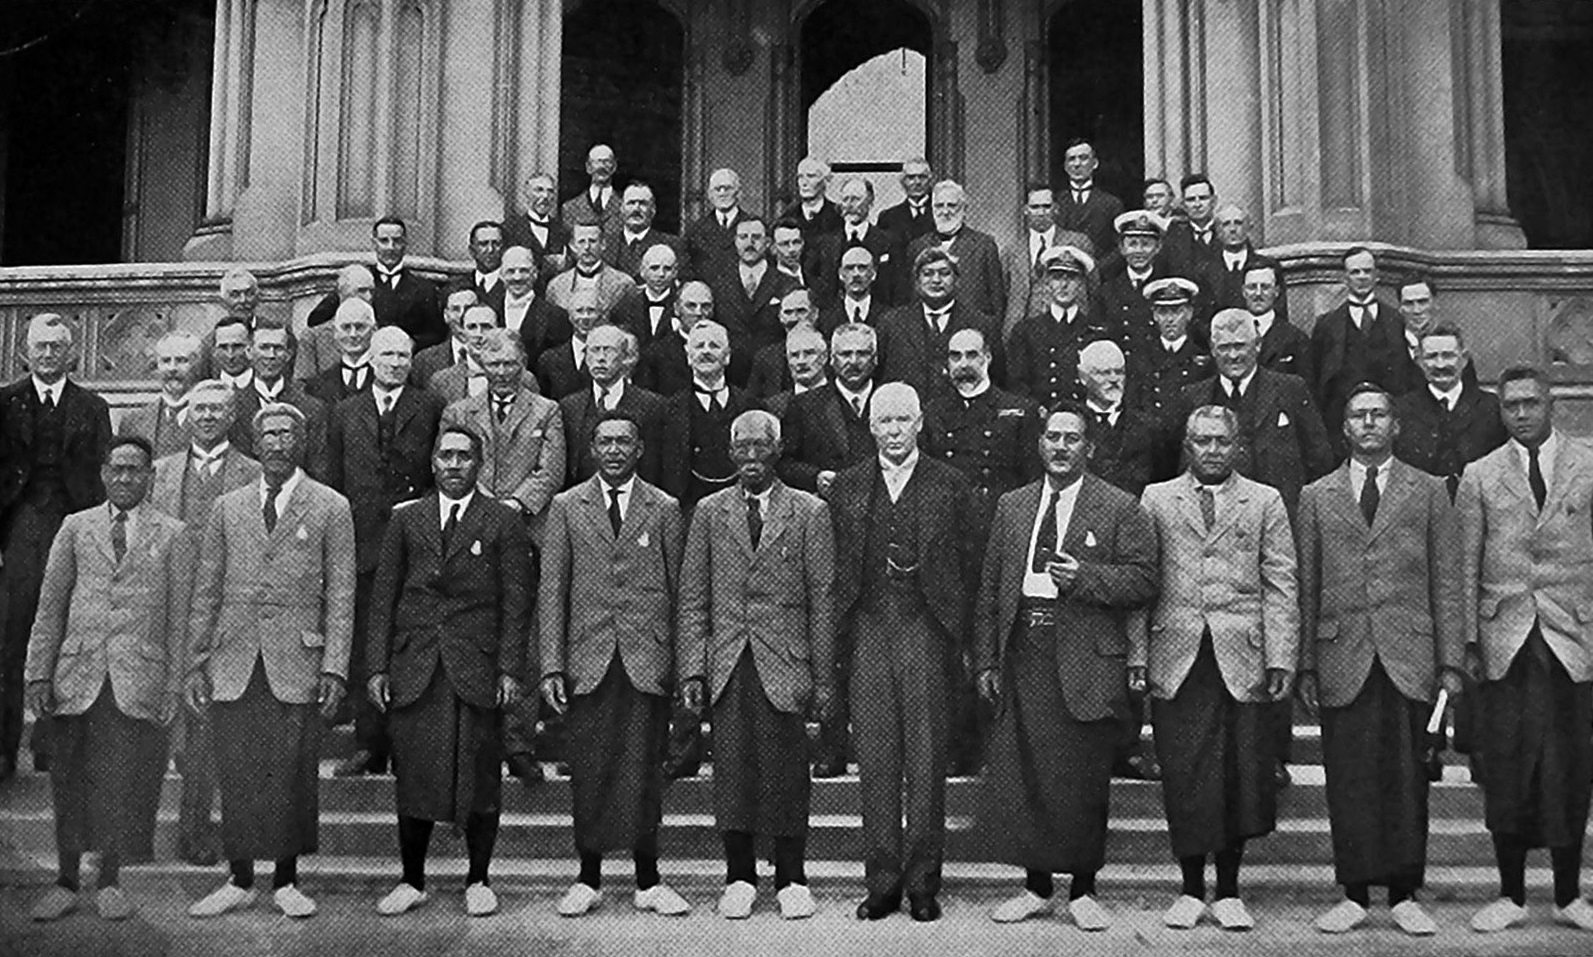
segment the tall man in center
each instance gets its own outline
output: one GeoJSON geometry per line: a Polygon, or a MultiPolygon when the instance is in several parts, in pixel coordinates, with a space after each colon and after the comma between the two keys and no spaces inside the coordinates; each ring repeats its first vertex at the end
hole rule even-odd
{"type": "Polygon", "coordinates": [[[919,454],[917,442],[923,419],[917,392],[905,383],[888,383],[875,390],[870,407],[870,423],[879,456],[839,472],[829,495],[836,535],[837,567],[835,606],[839,628],[850,629],[853,657],[851,664],[851,708],[860,768],[867,896],[857,909],[859,919],[878,920],[898,911],[905,891],[914,921],[934,921],[940,916],[939,893],[944,840],[947,673],[969,631],[972,594],[978,571],[971,494],[966,479],[952,467],[919,454]]]}
{"type": "Polygon", "coordinates": [[[821,716],[832,711],[834,680],[831,598],[834,584],[834,541],[828,507],[816,495],[787,487],[776,479],[774,468],[781,452],[779,420],[763,410],[751,410],[737,416],[730,429],[730,454],[738,469],[738,485],[706,497],[694,511],[683,570],[679,619],[681,692],[691,712],[711,704],[715,741],[714,791],[716,823],[722,834],[727,866],[726,886],[717,909],[728,920],[749,917],[756,894],[755,834],[773,837],[777,895],[782,918],[810,917],[815,908],[804,870],[810,787],[804,714],[810,703],[821,716]]]}
{"type": "Polygon", "coordinates": [[[1006,701],[991,738],[981,815],[996,859],[1026,867],[1025,892],[999,906],[991,916],[998,922],[1018,921],[1051,908],[1054,872],[1072,874],[1069,911],[1079,929],[1106,930],[1112,917],[1095,899],[1095,875],[1104,864],[1111,771],[1119,733],[1129,707],[1125,670],[1129,613],[1154,597],[1159,587],[1156,543],[1152,525],[1133,497],[1085,471],[1092,451],[1084,411],[1069,404],[1050,411],[1036,447],[1047,477],[1001,497],[986,551],[976,616],[978,682],[987,699],[1006,701]]]}

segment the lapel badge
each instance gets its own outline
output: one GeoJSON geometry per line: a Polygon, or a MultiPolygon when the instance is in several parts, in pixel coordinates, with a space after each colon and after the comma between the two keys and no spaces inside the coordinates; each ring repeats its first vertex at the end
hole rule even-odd
{"type": "Polygon", "coordinates": [[[480,556],[482,553],[482,548],[480,540],[473,540],[470,551],[473,556],[480,556]]]}
{"type": "Polygon", "coordinates": [[[1277,422],[1278,428],[1287,427],[1290,422],[1286,412],[1282,412],[1280,411],[1277,422]]]}
{"type": "Polygon", "coordinates": [[[296,537],[301,542],[307,541],[308,537],[307,531],[303,525],[302,525],[297,528],[296,537]]]}
{"type": "Polygon", "coordinates": [[[1084,542],[1086,547],[1096,547],[1097,541],[1092,530],[1087,530],[1084,542]]]}
{"type": "Polygon", "coordinates": [[[649,546],[650,540],[648,533],[644,531],[640,536],[637,541],[638,546],[645,548],[649,546]]]}

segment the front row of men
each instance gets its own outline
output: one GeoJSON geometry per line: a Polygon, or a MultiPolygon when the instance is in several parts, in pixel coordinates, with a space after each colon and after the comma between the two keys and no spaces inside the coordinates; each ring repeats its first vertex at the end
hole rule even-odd
{"type": "MultiPolygon", "coordinates": [[[[1186,418],[1183,473],[1134,497],[1085,472],[1096,424],[1079,406],[1051,409],[1036,446],[1044,477],[999,499],[983,564],[968,544],[974,497],[962,474],[917,449],[923,419],[916,391],[901,382],[877,387],[868,414],[878,456],[836,473],[826,502],[777,479],[781,423],[764,411],[742,412],[729,427],[733,483],[698,503],[686,529],[676,500],[636,476],[645,439],[629,412],[605,410],[588,433],[595,474],[551,500],[537,598],[536,690],[567,719],[579,876],[557,907],[571,917],[599,906],[603,853],[628,849],[636,866],[636,908],[679,915],[690,905],[660,879],[658,839],[671,691],[693,712],[710,708],[716,735],[714,803],[728,870],[718,912],[746,918],[758,896],[754,841],[773,838],[778,910],[789,919],[814,913],[803,865],[809,812],[803,713],[834,713],[837,633],[851,635],[850,702],[859,750],[867,891],[857,917],[936,920],[944,833],[947,658],[968,653],[982,694],[998,705],[978,816],[990,858],[1025,868],[1024,890],[991,915],[1012,922],[1052,908],[1054,872],[1070,875],[1069,915],[1085,931],[1111,925],[1094,883],[1104,861],[1113,752],[1130,690],[1149,693],[1173,852],[1184,871],[1181,893],[1163,917],[1169,927],[1253,927],[1238,881],[1246,843],[1274,830],[1277,804],[1268,708],[1292,691],[1321,714],[1336,876],[1346,899],[1316,921],[1322,932],[1345,932],[1366,920],[1370,885],[1386,885],[1395,923],[1410,935],[1437,930],[1414,896],[1423,881],[1427,827],[1426,718],[1438,688],[1458,696],[1462,671],[1479,680],[1481,782],[1500,875],[1500,897],[1471,920],[1479,932],[1523,923],[1526,850],[1551,848],[1556,921],[1593,931],[1593,908],[1580,897],[1580,856],[1593,774],[1593,594],[1583,572],[1593,556],[1593,448],[1553,429],[1550,385],[1535,369],[1515,368],[1500,377],[1500,407],[1511,441],[1466,470],[1453,507],[1444,484],[1391,456],[1399,425],[1390,396],[1368,384],[1348,396],[1342,425],[1350,460],[1302,491],[1294,529],[1279,491],[1235,472],[1240,423],[1228,407],[1204,404],[1186,418]],[[1217,891],[1207,908],[1206,859],[1215,861],[1217,891]]],[[[209,714],[229,881],[189,909],[214,917],[254,902],[254,859],[274,860],[273,902],[287,916],[309,917],[316,904],[297,888],[296,858],[316,850],[319,734],[345,692],[353,630],[355,528],[347,500],[296,467],[306,425],[297,408],[268,403],[253,418],[260,476],[218,496],[199,535],[144,501],[156,474],[147,441],[114,439],[102,471],[110,502],[68,516],[52,548],[26,666],[31,707],[54,718],[58,759],[52,767],[61,873],[33,914],[56,919],[77,906],[80,854],[100,851],[98,911],[110,919],[132,912],[116,876],[121,862],[148,858],[169,722],[181,706],[209,714]]],[[[435,821],[460,825],[470,853],[465,908],[477,916],[497,909],[487,872],[499,821],[502,715],[524,694],[532,580],[524,529],[505,504],[476,490],[483,443],[465,424],[441,428],[430,461],[438,490],[398,510],[380,546],[362,693],[390,716],[402,877],[377,908],[401,914],[426,900],[425,851],[435,821]]]]}

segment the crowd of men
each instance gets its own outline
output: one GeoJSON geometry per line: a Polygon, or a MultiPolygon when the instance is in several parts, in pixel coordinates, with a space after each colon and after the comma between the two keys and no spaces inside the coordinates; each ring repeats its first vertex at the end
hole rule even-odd
{"type": "Polygon", "coordinates": [[[983,774],[978,829],[989,857],[1024,869],[1023,890],[991,913],[1005,923],[1053,910],[1056,873],[1069,876],[1069,919],[1086,931],[1112,924],[1098,896],[1113,773],[1162,779],[1172,851],[1184,874],[1167,926],[1253,927],[1238,880],[1246,844],[1274,830],[1296,702],[1320,716],[1335,871],[1345,899],[1315,923],[1334,934],[1365,922],[1371,885],[1386,887],[1394,923],[1414,936],[1437,929],[1421,905],[1430,771],[1446,700],[1460,711],[1497,856],[1501,895],[1471,920],[1478,932],[1523,924],[1527,850],[1550,848],[1556,921],[1593,931],[1579,881],[1593,757],[1593,446],[1554,427],[1551,383],[1530,365],[1501,371],[1497,395],[1479,389],[1461,329],[1442,320],[1425,276],[1383,284],[1371,250],[1343,254],[1346,301],[1303,331],[1288,321],[1279,265],[1252,248],[1244,209],[1221,203],[1205,175],[1149,182],[1136,210],[1094,185],[1095,151],[1079,142],[1066,152],[1067,183],[1028,191],[1024,234],[1005,244],[964,224],[968,196],[917,159],[902,165],[903,202],[873,217],[873,186],[806,158],[797,169],[798,202],[771,220],[742,209],[734,171],[711,174],[708,212],[677,236],[659,232],[647,183],[618,184],[613,150],[591,149],[588,188],[559,207],[552,178],[531,176],[520,207],[470,230],[472,271],[440,289],[408,268],[402,220],[374,223],[375,268],[347,266],[298,336],[260,310],[255,278],[236,268],[220,282],[226,317],[203,335],[172,331],[155,346],[160,394],[112,427],[106,402],[72,380],[73,330],[59,315],[36,315],[27,328],[28,376],[0,391],[0,498],[6,591],[0,780],[15,772],[24,697],[36,715],[33,766],[52,773],[60,873],[33,916],[55,920],[78,906],[82,853],[98,852],[97,911],[127,917],[118,866],[147,857],[168,752],[182,775],[179,855],[228,865],[227,881],[189,909],[210,918],[255,902],[255,860],[273,861],[272,902],[292,918],[314,914],[296,862],[317,849],[317,763],[327,722],[353,720],[359,750],[336,774],[394,773],[401,880],[376,908],[397,916],[427,901],[426,852],[436,822],[453,822],[468,846],[467,912],[489,915],[504,766],[529,785],[542,779],[537,747],[557,730],[571,781],[578,876],[556,908],[577,917],[601,905],[603,855],[630,853],[636,908],[676,916],[691,906],[660,877],[659,832],[664,785],[710,759],[727,875],[718,913],[745,919],[758,898],[757,840],[771,839],[778,912],[793,919],[815,912],[804,869],[811,780],[859,767],[866,890],[858,918],[938,918],[947,774],[983,774]]]}

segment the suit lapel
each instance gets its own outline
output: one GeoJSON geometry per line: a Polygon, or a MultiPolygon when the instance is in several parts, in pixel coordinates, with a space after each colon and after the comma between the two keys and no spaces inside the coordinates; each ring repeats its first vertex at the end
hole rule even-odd
{"type": "MultiPolygon", "coordinates": [[[[757,551],[761,553],[771,548],[792,524],[795,507],[794,498],[788,489],[782,483],[774,482],[769,501],[768,514],[764,516],[764,525],[757,551]]],[[[747,524],[742,522],[743,528],[747,524]]]]}
{"type": "MultiPolygon", "coordinates": [[[[739,486],[734,486],[737,490],[737,494],[723,497],[719,504],[721,516],[735,542],[750,557],[756,555],[759,550],[752,545],[743,496],[739,492],[739,486]]],[[[765,516],[765,529],[759,544],[768,542],[768,524],[769,516],[765,516]]],[[[772,496],[770,511],[773,511],[772,496]]]]}
{"type": "Polygon", "coordinates": [[[108,508],[103,504],[94,508],[92,515],[92,536],[98,549],[113,569],[119,568],[115,557],[110,535],[110,529],[111,523],[108,508]]]}
{"type": "MultiPolygon", "coordinates": [[[[1387,464],[1388,477],[1369,531],[1369,539],[1374,540],[1392,525],[1404,524],[1395,520],[1395,516],[1413,492],[1414,478],[1409,468],[1392,457],[1387,464]]],[[[1355,510],[1359,513],[1359,502],[1357,497],[1355,510]]],[[[1346,473],[1349,466],[1345,465],[1346,473]]]]}
{"type": "Polygon", "coordinates": [[[1538,521],[1540,525],[1557,510],[1568,489],[1572,486],[1583,465],[1581,458],[1563,434],[1559,439],[1554,466],[1550,479],[1543,508],[1539,510],[1538,521]]]}
{"type": "Polygon", "coordinates": [[[1018,492],[1019,513],[1028,524],[1019,525],[1014,531],[1023,531],[1022,535],[1009,535],[1005,556],[1007,571],[1006,580],[1021,583],[1024,577],[1032,531],[1032,525],[1041,506],[1041,496],[1046,488],[1045,481],[1026,486],[1018,492]]]}
{"type": "Polygon", "coordinates": [[[1181,512],[1194,530],[1203,537],[1209,538],[1213,530],[1208,530],[1205,524],[1196,493],[1190,482],[1184,481],[1181,477],[1178,485],[1175,489],[1175,495],[1181,512]]]}
{"type": "MultiPolygon", "coordinates": [[[[281,540],[293,532],[308,508],[308,500],[311,494],[308,477],[301,474],[300,480],[289,500],[287,508],[280,513],[274,530],[269,537],[274,542],[281,540]]],[[[261,520],[263,529],[263,510],[261,520]]]]}
{"type": "MultiPolygon", "coordinates": [[[[1251,497],[1250,486],[1237,482],[1227,491],[1230,499],[1229,507],[1225,509],[1218,509],[1217,519],[1212,530],[1208,534],[1208,540],[1213,542],[1219,540],[1238,523],[1241,516],[1248,508],[1251,497]]],[[[1200,524],[1204,526],[1203,517],[1200,524]]]]}
{"type": "Polygon", "coordinates": [[[651,512],[655,505],[651,494],[645,491],[645,486],[638,480],[633,484],[629,502],[622,520],[619,540],[625,540],[635,534],[637,530],[649,523],[651,512]]]}
{"type": "Polygon", "coordinates": [[[596,531],[597,537],[608,542],[612,545],[617,539],[607,514],[607,497],[605,493],[606,487],[600,476],[594,475],[587,481],[580,499],[583,506],[582,511],[584,518],[596,531]]]}
{"type": "MultiPolygon", "coordinates": [[[[479,538],[478,530],[480,526],[483,507],[478,504],[483,497],[479,492],[460,516],[453,534],[444,551],[444,563],[450,560],[464,548],[466,542],[474,541],[479,538]]],[[[441,544],[441,527],[437,522],[439,499],[438,494],[434,493],[424,499],[423,504],[410,507],[425,508],[429,505],[431,510],[421,517],[432,519],[427,524],[434,528],[441,544]]]]}

